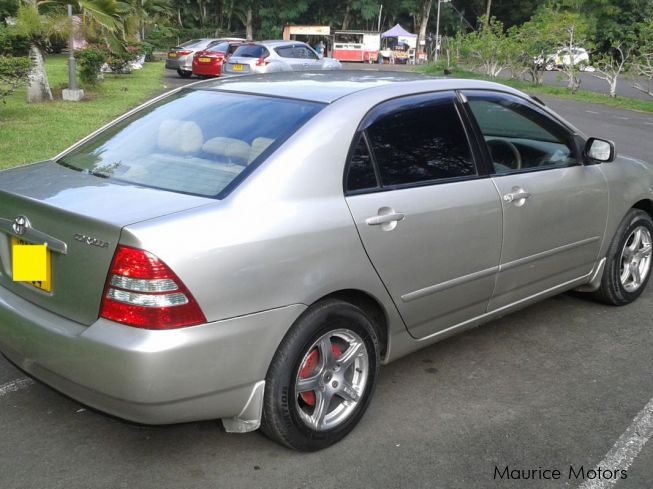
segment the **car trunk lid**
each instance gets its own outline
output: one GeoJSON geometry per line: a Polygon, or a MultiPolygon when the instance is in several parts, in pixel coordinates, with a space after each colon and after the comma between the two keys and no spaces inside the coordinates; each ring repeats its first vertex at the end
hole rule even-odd
{"type": "Polygon", "coordinates": [[[130,224],[212,203],[213,199],[123,184],[64,167],[53,162],[45,162],[5,171],[0,174],[0,285],[31,302],[60,315],[87,325],[96,320],[107,275],[123,227],[130,224]],[[51,291],[47,292],[25,282],[14,282],[12,278],[12,237],[26,242],[39,243],[48,242],[51,271],[51,291]],[[15,227],[16,219],[23,216],[29,224],[26,231],[23,219],[15,227]]]}

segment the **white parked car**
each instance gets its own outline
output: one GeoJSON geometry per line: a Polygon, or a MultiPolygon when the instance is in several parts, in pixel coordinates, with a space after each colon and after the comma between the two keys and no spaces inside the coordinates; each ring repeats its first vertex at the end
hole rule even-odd
{"type": "Polygon", "coordinates": [[[579,47],[575,47],[573,48],[564,48],[560,49],[554,53],[546,56],[540,56],[535,59],[536,64],[543,65],[546,71],[550,71],[567,66],[578,66],[582,70],[588,68],[590,63],[589,55],[586,49],[579,47]]]}

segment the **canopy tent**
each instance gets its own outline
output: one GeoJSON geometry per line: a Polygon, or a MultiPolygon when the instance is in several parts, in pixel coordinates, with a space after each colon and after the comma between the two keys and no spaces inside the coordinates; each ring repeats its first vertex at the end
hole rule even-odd
{"type": "Polygon", "coordinates": [[[397,24],[389,30],[381,34],[381,38],[392,38],[396,37],[409,38],[416,38],[418,35],[410,33],[403,28],[400,24],[397,24]]]}

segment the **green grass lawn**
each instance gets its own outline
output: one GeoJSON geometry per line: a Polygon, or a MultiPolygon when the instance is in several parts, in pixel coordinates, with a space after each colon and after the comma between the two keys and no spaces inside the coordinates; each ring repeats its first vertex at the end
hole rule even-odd
{"type": "Polygon", "coordinates": [[[136,71],[130,75],[117,75],[105,74],[105,80],[94,87],[85,90],[86,98],[80,103],[61,101],[61,90],[67,86],[67,56],[47,56],[46,67],[55,102],[40,104],[27,104],[26,99],[26,90],[22,88],[9,97],[4,105],[0,102],[0,169],[51,158],[78,140],[120,115],[150,98],[164,89],[161,79],[164,68],[164,63],[146,63],[144,69],[136,71]]]}
{"type": "MultiPolygon", "coordinates": [[[[624,97],[618,97],[612,98],[607,95],[580,89],[576,94],[572,94],[569,90],[563,87],[541,86],[535,86],[527,81],[512,80],[497,78],[493,79],[489,77],[473,72],[462,70],[457,70],[452,73],[451,77],[480,79],[497,82],[503,84],[516,88],[534,96],[545,95],[582,102],[600,104],[626,109],[649,112],[653,112],[653,99],[650,101],[624,97]]],[[[417,69],[418,71],[435,75],[443,75],[442,68],[431,65],[426,65],[417,69]]]]}

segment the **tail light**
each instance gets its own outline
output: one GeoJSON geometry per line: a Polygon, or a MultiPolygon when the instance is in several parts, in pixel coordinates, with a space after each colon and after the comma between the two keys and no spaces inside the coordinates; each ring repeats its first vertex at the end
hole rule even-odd
{"type": "Polygon", "coordinates": [[[260,67],[261,66],[266,66],[267,64],[264,57],[259,57],[255,64],[255,65],[260,67]]]}
{"type": "Polygon", "coordinates": [[[185,51],[177,51],[177,53],[179,56],[183,56],[188,55],[193,53],[193,51],[183,50],[185,51]]]}
{"type": "Polygon", "coordinates": [[[100,313],[100,317],[135,327],[147,329],[170,329],[187,327],[207,322],[206,318],[192,295],[173,271],[163,262],[147,251],[119,245],[113,258],[103,296],[100,313]]]}

